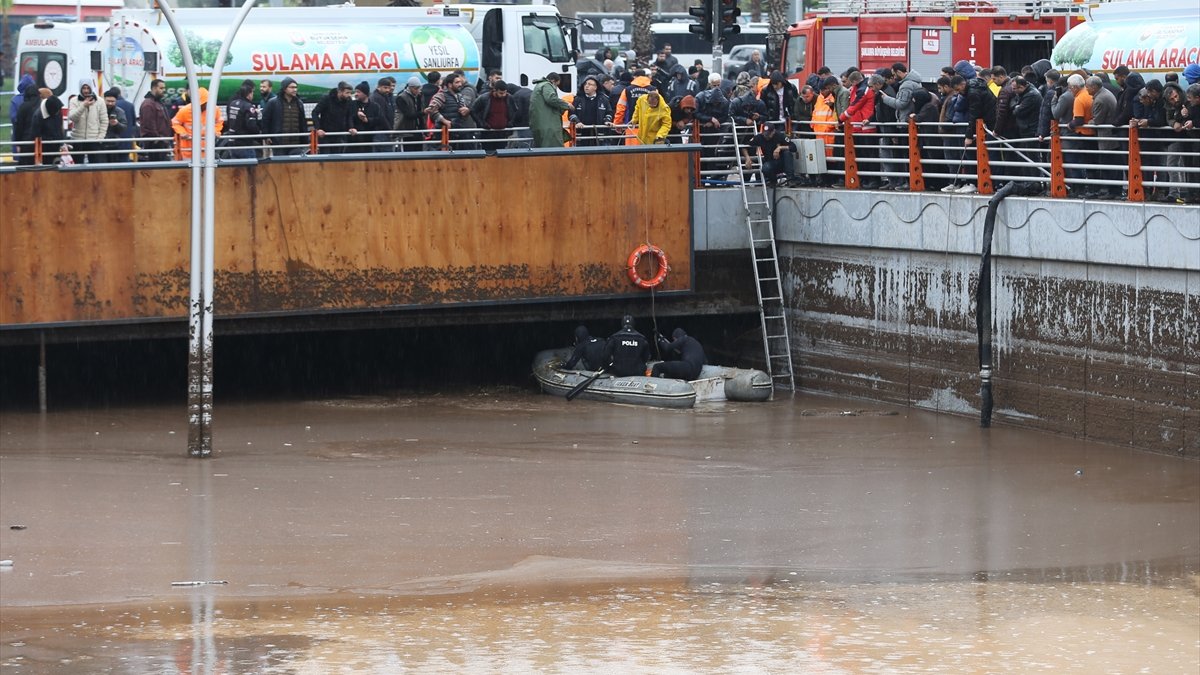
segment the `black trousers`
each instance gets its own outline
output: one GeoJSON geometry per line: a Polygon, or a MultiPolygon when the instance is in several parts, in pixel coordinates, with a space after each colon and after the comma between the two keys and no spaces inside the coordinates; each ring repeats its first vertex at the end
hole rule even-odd
{"type": "Polygon", "coordinates": [[[676,379],[691,380],[697,379],[702,368],[702,364],[697,364],[686,361],[678,360],[680,361],[664,361],[655,364],[652,369],[651,377],[664,377],[676,379]]]}

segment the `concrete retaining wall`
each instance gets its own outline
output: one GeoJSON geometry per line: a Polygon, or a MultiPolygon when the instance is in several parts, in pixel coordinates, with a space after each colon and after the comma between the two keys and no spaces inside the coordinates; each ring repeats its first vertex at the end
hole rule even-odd
{"type": "MultiPolygon", "coordinates": [[[[1000,205],[994,242],[995,420],[1162,452],[1200,457],[1200,209],[1192,207],[1012,198],[1000,205]]],[[[804,190],[782,190],[777,195],[777,225],[799,382],[805,388],[978,416],[979,388],[974,302],[987,198],[976,196],[804,190]]],[[[740,196],[735,190],[709,191],[696,194],[696,248],[746,247],[740,196]]]]}

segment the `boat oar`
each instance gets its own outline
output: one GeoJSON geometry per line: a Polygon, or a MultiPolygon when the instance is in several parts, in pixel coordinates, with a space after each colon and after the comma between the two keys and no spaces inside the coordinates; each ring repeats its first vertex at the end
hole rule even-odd
{"type": "Polygon", "coordinates": [[[585,390],[600,376],[605,372],[603,368],[596,370],[590,377],[574,387],[566,395],[566,400],[571,401],[579,395],[585,390]]]}

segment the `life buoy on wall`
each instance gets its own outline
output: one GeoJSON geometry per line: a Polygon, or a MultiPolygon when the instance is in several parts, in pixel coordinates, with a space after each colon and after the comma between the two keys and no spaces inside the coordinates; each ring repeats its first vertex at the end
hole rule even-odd
{"type": "Polygon", "coordinates": [[[645,243],[631,252],[627,262],[627,270],[630,280],[637,286],[644,289],[651,289],[660,285],[665,279],[670,268],[666,254],[662,249],[645,243]],[[641,278],[637,270],[637,266],[643,255],[652,255],[657,263],[657,273],[652,277],[648,279],[641,278]]]}

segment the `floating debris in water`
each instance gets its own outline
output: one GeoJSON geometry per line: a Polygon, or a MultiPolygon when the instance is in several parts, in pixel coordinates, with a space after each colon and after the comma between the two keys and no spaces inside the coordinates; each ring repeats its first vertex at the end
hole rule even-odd
{"type": "Polygon", "coordinates": [[[27,525],[10,525],[10,530],[18,531],[27,529],[27,525]]]}

